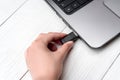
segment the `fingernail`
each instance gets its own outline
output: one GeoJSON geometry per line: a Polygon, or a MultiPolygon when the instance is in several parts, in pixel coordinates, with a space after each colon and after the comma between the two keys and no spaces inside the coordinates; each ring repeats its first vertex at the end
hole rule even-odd
{"type": "Polygon", "coordinates": [[[72,41],[68,41],[67,44],[70,44],[72,47],[74,44],[74,42],[72,41]]]}

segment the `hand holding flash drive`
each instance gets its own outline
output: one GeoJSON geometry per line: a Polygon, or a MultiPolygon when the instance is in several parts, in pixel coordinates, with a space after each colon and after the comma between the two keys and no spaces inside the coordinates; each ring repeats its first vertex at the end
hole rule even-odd
{"type": "Polygon", "coordinates": [[[64,37],[60,40],[62,44],[67,43],[65,42],[71,41],[75,42],[79,37],[78,36],[75,32],[72,32],[70,33],[64,37]]]}
{"type": "MultiPolygon", "coordinates": [[[[69,41],[73,41],[74,42],[79,38],[77,34],[74,32],[72,32],[66,35],[66,36],[61,39],[60,38],[60,43],[63,44],[69,41]]],[[[55,43],[51,43],[55,45],[56,45],[57,49],[58,48],[61,46],[55,43]]],[[[52,47],[50,45],[47,47],[52,47]]]]}

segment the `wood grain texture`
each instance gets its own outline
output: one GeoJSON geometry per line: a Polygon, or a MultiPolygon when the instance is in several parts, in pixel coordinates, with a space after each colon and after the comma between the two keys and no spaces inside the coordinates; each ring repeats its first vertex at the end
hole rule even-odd
{"type": "MultiPolygon", "coordinates": [[[[103,78],[109,70],[109,68],[113,65],[114,61],[118,58],[120,50],[120,37],[118,37],[118,38],[110,43],[105,47],[100,49],[93,49],[88,46],[87,46],[85,42],[82,41],[84,40],[78,40],[75,44],[73,50],[71,51],[65,64],[62,80],[99,80],[103,79],[103,78]]],[[[68,32],[72,31],[68,29],[70,28],[66,28],[64,32],[70,33],[68,32]]]]}
{"type": "Polygon", "coordinates": [[[66,26],[51,9],[43,0],[29,0],[28,2],[24,4],[25,5],[21,7],[8,21],[4,23],[0,29],[0,65],[0,80],[18,80],[23,76],[27,69],[26,65],[25,60],[24,54],[26,49],[39,34],[45,32],[43,33],[52,32],[59,32],[63,30],[66,26]]]}
{"type": "MultiPolygon", "coordinates": [[[[120,80],[120,55],[119,55],[119,57],[116,59],[116,61],[113,63],[113,65],[105,76],[103,80],[120,80]]],[[[119,53],[120,54],[120,53],[119,53]]]]}

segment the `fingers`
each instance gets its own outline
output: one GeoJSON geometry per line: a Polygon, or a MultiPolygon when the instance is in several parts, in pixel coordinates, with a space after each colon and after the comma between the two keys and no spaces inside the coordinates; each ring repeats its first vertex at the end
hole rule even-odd
{"type": "Polygon", "coordinates": [[[69,52],[73,46],[74,42],[72,41],[70,41],[68,42],[64,44],[63,43],[63,47],[62,45],[61,47],[57,52],[59,53],[56,54],[58,59],[62,60],[63,62],[69,52]]]}
{"type": "Polygon", "coordinates": [[[49,34],[48,32],[47,41],[48,42],[50,42],[54,40],[58,40],[64,37],[66,34],[62,33],[54,32],[50,32],[49,34]]]}
{"type": "Polygon", "coordinates": [[[36,41],[40,41],[38,40],[45,42],[47,46],[47,44],[53,41],[58,40],[62,38],[67,34],[63,33],[55,32],[51,32],[46,34],[45,33],[41,33],[36,40],[36,41]]]}

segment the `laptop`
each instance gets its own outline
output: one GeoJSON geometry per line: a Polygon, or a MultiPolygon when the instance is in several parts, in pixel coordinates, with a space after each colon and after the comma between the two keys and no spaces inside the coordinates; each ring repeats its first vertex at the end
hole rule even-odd
{"type": "Polygon", "coordinates": [[[45,0],[52,8],[56,13],[71,29],[78,34],[80,38],[86,42],[90,47],[95,48],[99,48],[103,46],[112,40],[118,35],[120,34],[120,0],[45,0]]]}

